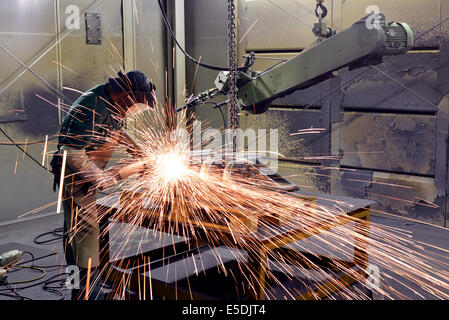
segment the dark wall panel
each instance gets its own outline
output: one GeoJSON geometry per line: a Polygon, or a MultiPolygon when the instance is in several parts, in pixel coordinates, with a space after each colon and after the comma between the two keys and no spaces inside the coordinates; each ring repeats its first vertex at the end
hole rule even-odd
{"type": "Polygon", "coordinates": [[[343,73],[342,83],[350,82],[343,90],[344,98],[343,103],[343,107],[348,108],[353,108],[370,111],[371,110],[387,110],[409,112],[437,112],[436,105],[440,99],[439,84],[439,65],[437,53],[409,53],[399,57],[386,57],[383,64],[376,66],[381,72],[372,68],[354,81],[350,81],[362,71],[358,70],[343,73]]]}
{"type": "Polygon", "coordinates": [[[341,148],[343,156],[341,160],[342,165],[361,168],[383,170],[411,174],[434,175],[435,145],[435,117],[422,115],[378,114],[372,114],[351,112],[345,113],[342,128],[341,148]]]}
{"type": "Polygon", "coordinates": [[[275,128],[278,130],[279,144],[279,153],[289,159],[301,161],[319,162],[321,157],[321,146],[329,133],[327,132],[309,134],[293,135],[300,130],[314,128],[322,128],[321,110],[308,110],[302,111],[299,109],[271,109],[264,114],[256,116],[247,114],[244,115],[245,129],[266,129],[275,128]]]}
{"type": "MultiPolygon", "coordinates": [[[[316,158],[315,166],[309,166],[313,172],[326,172],[315,175],[314,179],[298,180],[306,189],[309,183],[312,189],[343,195],[372,199],[377,202],[375,210],[412,217],[445,226],[447,187],[447,150],[449,109],[442,99],[449,91],[449,40],[448,21],[437,25],[449,16],[449,2],[445,0],[413,1],[398,0],[327,0],[329,15],[325,20],[340,32],[365,15],[368,6],[375,5],[386,15],[388,20],[407,22],[418,37],[414,49],[406,55],[386,58],[383,63],[367,71],[357,78],[353,77],[365,70],[343,70],[340,77],[276,100],[269,112],[258,116],[241,114],[241,125],[243,129],[273,128],[279,125],[279,151],[290,160],[280,165],[280,171],[285,174],[296,172],[303,177],[304,159],[316,158]],[[322,135],[291,136],[295,131],[312,127],[326,128],[322,135]],[[313,108],[303,112],[304,107],[311,104],[313,108]],[[397,199],[387,199],[388,193],[397,199]],[[330,159],[316,159],[321,155],[330,159]],[[425,206],[426,201],[435,205],[425,206]],[[395,186],[404,185],[410,188],[395,186]]],[[[292,15],[312,24],[316,21],[313,11],[316,1],[306,0],[275,1],[288,12],[281,10],[268,1],[241,1],[239,3],[239,56],[251,50],[258,50],[257,55],[277,58],[290,57],[315,41],[311,30],[292,15]]],[[[187,2],[191,23],[186,27],[187,36],[194,45],[190,51],[216,62],[226,63],[225,8],[224,2],[193,0],[187,2]],[[202,20],[195,20],[199,16],[207,16],[202,20]]],[[[217,73],[201,70],[196,74],[195,87],[203,90],[211,87],[217,73]]],[[[201,117],[216,123],[220,121],[220,114],[202,106],[201,117]]],[[[255,70],[263,70],[278,61],[259,60],[255,70]]],[[[191,65],[187,76],[192,81],[196,69],[191,65]]]]}

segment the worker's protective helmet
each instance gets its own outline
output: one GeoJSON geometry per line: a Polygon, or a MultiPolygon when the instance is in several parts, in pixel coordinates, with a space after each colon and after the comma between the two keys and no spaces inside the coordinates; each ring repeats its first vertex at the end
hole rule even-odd
{"type": "Polygon", "coordinates": [[[123,92],[127,92],[134,103],[139,104],[143,104],[151,106],[154,106],[155,102],[155,94],[156,88],[152,82],[142,72],[137,70],[133,70],[124,74],[120,70],[118,73],[118,78],[109,78],[109,84],[112,90],[118,93],[123,92]]]}

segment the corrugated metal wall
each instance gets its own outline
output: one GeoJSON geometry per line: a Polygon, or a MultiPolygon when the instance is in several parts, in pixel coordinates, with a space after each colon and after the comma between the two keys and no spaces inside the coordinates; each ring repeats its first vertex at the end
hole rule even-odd
{"type": "MultiPolygon", "coordinates": [[[[0,0],[0,44],[17,57],[51,85],[59,90],[66,87],[84,91],[97,84],[104,83],[110,75],[122,65],[121,59],[110,54],[111,51],[124,57],[124,44],[122,20],[122,0],[20,0],[14,1],[0,0]],[[102,45],[86,45],[85,12],[100,13],[102,26],[102,45]],[[69,5],[78,6],[80,13],[80,29],[66,30],[66,20],[72,12],[65,12],[69,5]],[[56,45],[58,38],[62,40],[56,45]]],[[[0,51],[0,126],[17,142],[38,141],[57,133],[59,123],[56,97],[41,81],[4,52],[0,51]]],[[[52,176],[40,168],[13,146],[2,145],[0,155],[0,222],[16,219],[19,215],[56,201],[57,196],[52,190],[52,176]]],[[[156,1],[137,0],[132,2],[132,10],[133,36],[136,40],[131,52],[134,56],[134,67],[138,68],[149,75],[157,85],[160,100],[165,96],[164,73],[166,62],[166,36],[156,1]]],[[[27,145],[27,151],[40,161],[42,160],[43,144],[27,145]]],[[[66,89],[63,94],[73,102],[80,94],[66,89]]],[[[0,133],[0,143],[5,144],[9,141],[0,133]]],[[[54,141],[49,144],[48,151],[55,150],[56,146],[54,141]]],[[[42,208],[42,212],[54,211],[54,207],[42,208]]],[[[60,101],[69,105],[69,101],[60,101]]]]}
{"type": "MultiPolygon", "coordinates": [[[[431,28],[449,16],[449,0],[414,1],[328,0],[324,2],[330,11],[325,21],[339,32],[363,16],[367,7],[374,4],[391,20],[408,22],[418,38],[415,49],[406,55],[388,58],[378,68],[408,88],[406,89],[374,68],[351,81],[361,70],[340,72],[342,76],[275,101],[267,113],[257,116],[241,114],[242,128],[274,128],[279,123],[280,151],[287,158],[279,163],[280,173],[286,175],[304,189],[376,200],[379,204],[372,209],[406,216],[441,225],[446,223],[447,170],[448,164],[447,140],[448,132],[448,91],[449,45],[448,22],[427,32],[431,28]],[[293,137],[289,134],[311,127],[327,129],[323,134],[293,137]]],[[[311,30],[307,25],[281,10],[268,1],[247,0],[239,2],[239,54],[252,51],[267,57],[290,57],[310,45],[315,40],[311,30]]],[[[201,0],[191,0],[187,12],[187,37],[190,41],[191,52],[212,62],[226,64],[226,4],[201,0]]],[[[315,0],[276,0],[275,3],[308,24],[313,24],[316,20],[314,13],[315,0]]],[[[216,73],[199,70],[193,87],[197,92],[211,87],[216,73]]],[[[202,118],[211,120],[218,128],[221,124],[219,116],[206,107],[197,110],[202,118]]],[[[255,68],[263,70],[277,61],[260,60],[255,68]]]]}

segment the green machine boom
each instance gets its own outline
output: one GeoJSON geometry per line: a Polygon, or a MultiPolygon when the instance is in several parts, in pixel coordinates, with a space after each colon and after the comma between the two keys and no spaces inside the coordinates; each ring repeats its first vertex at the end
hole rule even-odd
{"type": "MultiPolygon", "coordinates": [[[[385,56],[398,55],[404,54],[410,50],[414,43],[414,34],[407,23],[387,22],[384,14],[379,14],[380,24],[370,25],[367,21],[368,17],[362,18],[347,29],[337,34],[333,34],[304,51],[280,64],[261,72],[251,71],[253,70],[239,71],[237,84],[238,90],[238,105],[240,109],[256,114],[260,114],[267,111],[273,100],[299,90],[307,88],[335,76],[334,72],[345,67],[352,69],[381,63],[385,56]]],[[[202,93],[189,101],[185,106],[179,107],[178,111],[201,103],[215,96],[228,94],[229,71],[221,71],[215,81],[215,88],[202,93]]],[[[256,57],[250,53],[246,63],[249,66],[256,57]]]]}

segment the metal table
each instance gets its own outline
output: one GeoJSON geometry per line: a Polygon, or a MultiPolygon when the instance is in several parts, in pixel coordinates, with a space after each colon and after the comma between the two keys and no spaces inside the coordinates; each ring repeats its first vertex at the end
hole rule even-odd
{"type": "MultiPolygon", "coordinates": [[[[341,213],[328,223],[321,222],[305,230],[300,225],[278,226],[274,225],[269,228],[259,227],[255,233],[240,236],[245,237],[260,244],[257,254],[247,253],[247,263],[257,275],[258,279],[255,290],[256,294],[248,292],[248,299],[266,299],[265,293],[267,257],[271,251],[287,255],[294,255],[291,248],[285,246],[340,226],[355,222],[355,231],[362,236],[354,238],[354,261],[347,261],[321,256],[316,256],[309,253],[301,252],[301,255],[323,268],[330,269],[338,265],[347,267],[348,269],[357,268],[357,273],[366,278],[366,269],[368,265],[368,255],[366,249],[368,245],[366,239],[369,235],[369,222],[370,214],[369,207],[373,202],[366,200],[312,193],[300,191],[300,195],[306,197],[313,197],[317,199],[317,205],[324,205],[330,207],[338,206],[341,213]]],[[[97,201],[98,208],[103,212],[109,212],[100,223],[101,238],[100,243],[102,250],[101,258],[103,267],[110,263],[109,258],[109,238],[107,229],[114,212],[120,208],[120,200],[118,195],[103,197],[97,201]]],[[[302,293],[295,298],[300,299],[310,299],[323,298],[339,290],[341,283],[348,287],[358,281],[354,276],[348,273],[342,273],[339,277],[324,281],[311,290],[302,293]]],[[[153,261],[196,247],[207,246],[207,236],[199,225],[195,230],[195,237],[196,241],[187,243],[182,241],[176,244],[156,249],[151,252],[149,258],[153,261]]],[[[219,239],[223,239],[223,244],[230,245],[233,236],[226,227],[210,226],[219,239]]],[[[173,294],[164,293],[166,297],[189,298],[199,299],[204,297],[179,292],[179,287],[173,289],[178,291],[173,294]]],[[[139,219],[138,225],[152,229],[150,224],[144,219],[139,219]]],[[[187,228],[173,228],[173,230],[183,230],[183,234],[177,234],[181,236],[188,236],[185,232],[187,228]]],[[[130,222],[125,218],[121,217],[120,222],[130,222]]],[[[245,249],[236,245],[234,249],[245,249]]],[[[118,269],[125,272],[122,265],[118,269]]],[[[144,257],[143,264],[148,261],[144,257]]],[[[302,265],[307,268],[307,263],[302,265]]]]}

